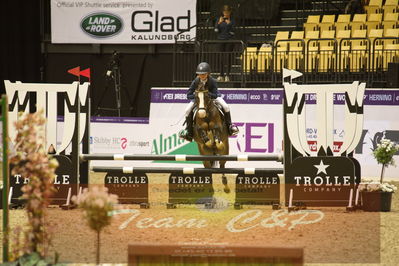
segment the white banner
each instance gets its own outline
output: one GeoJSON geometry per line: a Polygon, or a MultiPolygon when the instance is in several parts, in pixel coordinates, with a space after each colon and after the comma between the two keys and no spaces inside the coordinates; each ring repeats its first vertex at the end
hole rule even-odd
{"type": "MultiPolygon", "coordinates": [[[[188,102],[186,98],[187,88],[152,88],[151,95],[150,118],[111,118],[93,117],[91,125],[90,148],[91,153],[159,154],[199,154],[195,142],[188,143],[178,137],[179,131],[183,129],[184,110],[188,102]]],[[[230,154],[256,154],[281,153],[283,137],[283,112],[282,103],[283,91],[279,89],[219,89],[231,109],[233,121],[240,129],[239,136],[229,138],[230,154]]],[[[355,157],[360,163],[362,167],[362,177],[373,178],[378,178],[382,167],[376,163],[371,151],[382,138],[387,138],[399,144],[399,121],[397,117],[399,110],[399,90],[390,90],[368,89],[365,94],[364,111],[364,127],[362,137],[359,144],[355,150],[355,157]]],[[[345,133],[343,123],[344,95],[338,94],[334,101],[336,105],[334,113],[334,150],[339,151],[344,139],[345,133]]],[[[316,148],[317,130],[315,123],[314,111],[316,99],[310,94],[306,102],[306,107],[308,116],[306,125],[307,139],[312,151],[316,148]]],[[[180,163],[143,161],[93,161],[91,165],[116,166],[164,166],[183,166],[188,165],[180,163]]],[[[282,165],[275,162],[232,162],[227,163],[226,167],[278,167],[282,165]]],[[[397,178],[399,169],[389,165],[385,173],[386,178],[397,178]]],[[[57,141],[59,146],[63,136],[57,134],[57,141]]],[[[63,133],[61,121],[58,125],[58,131],[63,133]]],[[[190,165],[196,167],[203,167],[198,163],[190,165]]],[[[395,156],[396,163],[399,163],[399,156],[395,156]]]]}
{"type": "Polygon", "coordinates": [[[52,43],[122,43],[126,44],[149,43],[174,43],[174,36],[181,31],[189,30],[179,35],[179,40],[189,40],[195,38],[196,29],[187,30],[196,24],[196,0],[128,0],[124,1],[106,0],[87,0],[83,1],[75,0],[51,0],[51,17],[52,43]]]}

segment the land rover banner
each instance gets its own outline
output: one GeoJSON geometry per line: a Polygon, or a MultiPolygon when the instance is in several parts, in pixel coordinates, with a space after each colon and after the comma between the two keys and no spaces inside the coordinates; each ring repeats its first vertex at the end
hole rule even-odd
{"type": "Polygon", "coordinates": [[[175,35],[182,32],[178,37],[178,40],[189,40],[195,38],[196,33],[195,28],[190,29],[196,22],[196,0],[128,0],[124,1],[108,0],[51,0],[51,19],[52,43],[154,43],[173,43],[175,40],[175,35]]]}

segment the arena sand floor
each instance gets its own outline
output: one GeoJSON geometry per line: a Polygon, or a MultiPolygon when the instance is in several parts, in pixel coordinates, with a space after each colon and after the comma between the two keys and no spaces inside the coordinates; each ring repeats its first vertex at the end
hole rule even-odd
{"type": "MultiPolygon", "coordinates": [[[[305,211],[288,214],[286,210],[273,211],[270,206],[246,206],[241,210],[236,210],[231,206],[235,193],[225,194],[220,179],[216,174],[214,178],[215,197],[218,205],[216,209],[208,210],[201,205],[179,205],[177,209],[166,209],[167,195],[167,174],[152,174],[150,178],[150,209],[141,209],[136,205],[122,205],[121,209],[128,209],[129,213],[115,215],[112,224],[104,230],[101,240],[101,263],[127,263],[127,247],[129,242],[179,243],[261,245],[281,247],[304,247],[305,265],[345,265],[360,264],[397,266],[399,262],[399,197],[394,194],[392,211],[385,213],[375,213],[359,211],[347,213],[344,208],[313,208],[305,211]],[[182,224],[183,219],[195,219],[191,225],[182,224]]],[[[53,242],[49,255],[53,255],[55,250],[60,256],[60,261],[74,264],[89,263],[94,264],[96,237],[83,220],[81,211],[77,209],[65,211],[52,206],[49,210],[49,219],[53,226],[53,242]]],[[[10,226],[23,225],[26,221],[25,210],[10,210],[10,226]]],[[[93,185],[102,185],[104,174],[91,172],[90,181],[93,185]]],[[[229,175],[229,184],[233,183],[234,175],[229,175]]],[[[230,186],[234,192],[234,186],[230,186]]]]}

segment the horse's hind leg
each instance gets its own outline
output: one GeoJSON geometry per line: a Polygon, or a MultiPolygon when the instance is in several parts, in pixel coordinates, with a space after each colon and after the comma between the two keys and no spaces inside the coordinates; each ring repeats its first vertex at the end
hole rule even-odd
{"type": "MultiPolygon", "coordinates": [[[[230,189],[228,185],[228,182],[227,177],[225,173],[223,173],[222,176],[222,183],[224,186],[224,192],[226,193],[230,193],[231,190],[230,189]]],[[[220,161],[220,168],[224,169],[225,167],[226,161],[220,161]]]]}

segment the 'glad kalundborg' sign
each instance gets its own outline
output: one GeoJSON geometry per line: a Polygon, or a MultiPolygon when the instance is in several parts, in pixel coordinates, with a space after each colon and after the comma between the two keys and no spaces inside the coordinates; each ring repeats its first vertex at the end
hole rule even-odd
{"type": "Polygon", "coordinates": [[[363,124],[363,100],[365,89],[365,83],[354,82],[350,84],[301,85],[284,82],[285,95],[284,100],[284,166],[286,188],[285,192],[287,200],[292,189],[292,204],[304,204],[308,206],[347,206],[351,190],[355,192],[360,180],[360,164],[352,157],[353,152],[362,136],[363,124]],[[344,140],[339,150],[334,148],[334,100],[334,94],[345,94],[344,140]],[[306,135],[307,116],[316,116],[317,140],[316,147],[310,147],[306,135]],[[306,109],[306,99],[309,94],[316,96],[316,106],[313,110],[314,114],[307,114],[310,108],[306,109]]]}

